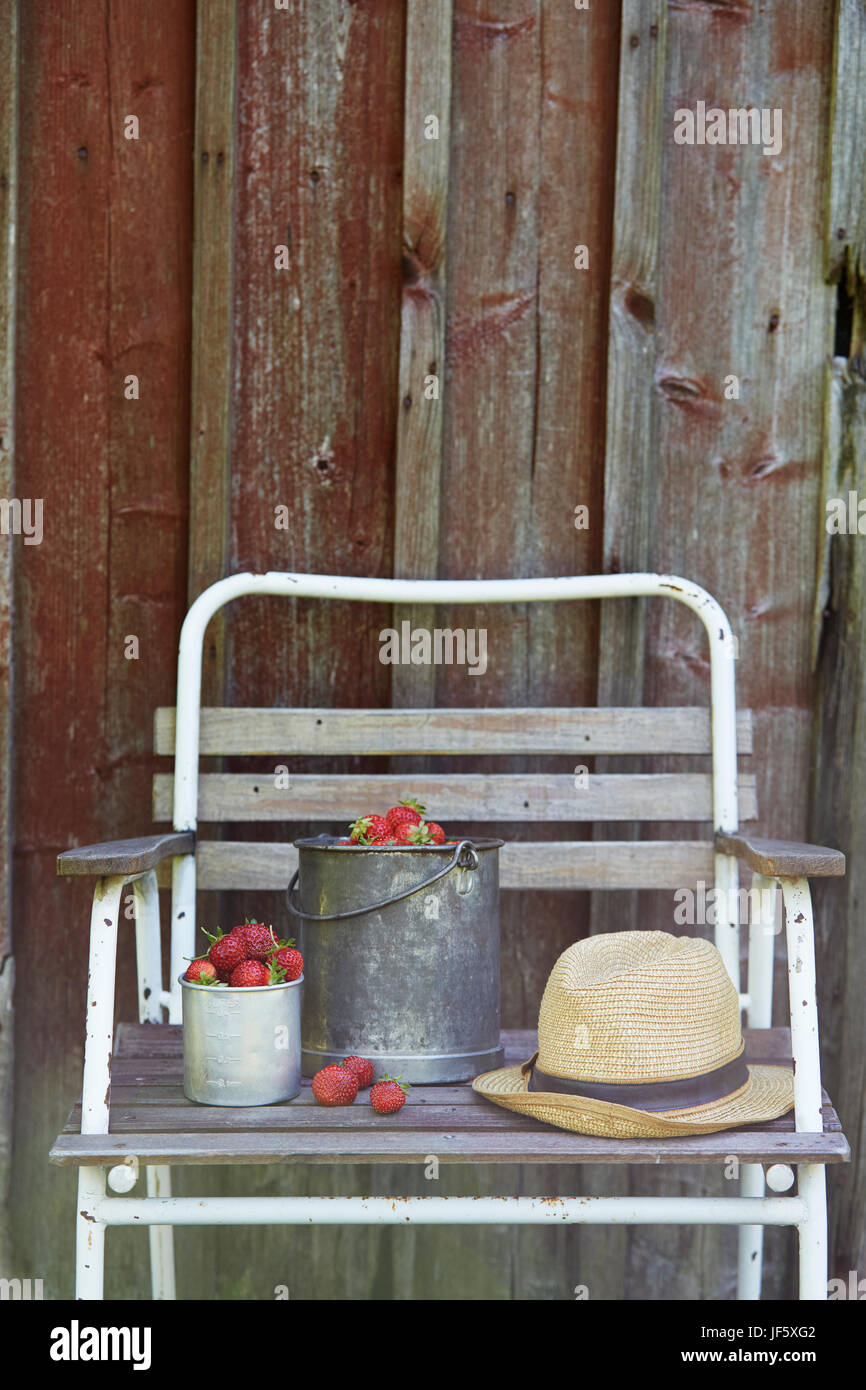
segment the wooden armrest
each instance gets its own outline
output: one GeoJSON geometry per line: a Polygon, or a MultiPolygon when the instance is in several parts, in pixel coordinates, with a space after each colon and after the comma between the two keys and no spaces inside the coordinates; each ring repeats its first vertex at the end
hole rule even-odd
{"type": "Polygon", "coordinates": [[[765,839],[739,833],[735,834],[716,832],[715,844],[718,851],[738,855],[756,872],[771,877],[843,876],[845,872],[845,855],[837,850],[809,844],[765,839]]]}
{"type": "Polygon", "coordinates": [[[167,833],[96,844],[73,849],[60,854],[57,859],[57,874],[65,875],[117,876],[123,874],[138,874],[153,868],[165,859],[194,852],[196,836],[190,831],[179,833],[167,833]]]}

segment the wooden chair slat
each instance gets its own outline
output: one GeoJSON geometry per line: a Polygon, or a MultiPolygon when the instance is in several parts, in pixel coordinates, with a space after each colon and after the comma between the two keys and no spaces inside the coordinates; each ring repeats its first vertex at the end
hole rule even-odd
{"type": "Polygon", "coordinates": [[[799,1164],[805,1162],[842,1163],[850,1157],[849,1145],[841,1133],[799,1134],[793,1131],[726,1131],[716,1135],[647,1140],[598,1139],[549,1128],[549,1132],[517,1130],[521,1117],[513,1116],[514,1128],[500,1131],[441,1132],[426,1130],[388,1131],[387,1150],[383,1152],[382,1129],[372,1132],[320,1131],[294,1133],[251,1131],[222,1135],[217,1145],[212,1134],[159,1134],[59,1135],[48,1155],[54,1165],[119,1164],[128,1156],[136,1156],[141,1163],[180,1165],[287,1163],[423,1163],[432,1151],[444,1163],[663,1163],[703,1163],[722,1165],[732,1154],[742,1162],[799,1164]]]}
{"type": "MultiPolygon", "coordinates": [[[[141,1074],[136,1068],[149,1067],[165,1062],[176,1083],[182,1074],[179,1062],[183,1055],[182,1026],[129,1023],[118,1023],[112,1073],[112,1098],[115,1094],[115,1084],[120,1078],[124,1067],[129,1068],[129,1078],[141,1074]]],[[[791,1032],[789,1027],[778,1026],[765,1029],[743,1029],[747,1060],[752,1063],[787,1064],[792,1060],[791,1032]]],[[[531,1055],[537,1048],[537,1036],[534,1029],[506,1030],[503,1036],[507,1065],[519,1063],[531,1055]]],[[[465,1092],[462,1085],[412,1087],[407,1098],[407,1104],[426,1103],[433,1096],[447,1093],[449,1100],[465,1092]]]]}
{"type": "MultiPolygon", "coordinates": [[[[677,841],[578,841],[516,842],[505,845],[501,852],[500,885],[507,890],[674,888],[700,881],[713,882],[714,854],[712,841],[677,841]]],[[[199,889],[208,890],[254,889],[260,891],[279,891],[285,889],[297,866],[297,851],[289,843],[199,840],[196,853],[199,889]]],[[[170,884],[170,871],[164,865],[159,880],[164,887],[170,884]]]]}
{"type": "MultiPolygon", "coordinates": [[[[824,1093],[823,1134],[795,1134],[792,1115],[751,1128],[665,1140],[610,1140],[572,1134],[493,1106],[474,1093],[469,1085],[413,1086],[402,1112],[385,1128],[363,1100],[334,1110],[314,1103],[308,1080],[296,1100],[282,1105],[248,1108],[198,1106],[184,1098],[181,1029],[177,1026],[121,1025],[112,1085],[109,1135],[80,1135],[80,1104],[74,1108],[50,1155],[60,1165],[94,1162],[115,1163],[132,1153],[142,1162],[203,1163],[310,1162],[415,1162],[434,1151],[442,1162],[526,1162],[717,1163],[732,1155],[751,1162],[845,1161],[849,1151],[830,1100],[824,1093]]],[[[790,1055],[790,1032],[785,1028],[745,1031],[748,1060],[787,1062],[790,1055]]],[[[507,1063],[523,1060],[536,1049],[535,1035],[530,1029],[503,1033],[507,1063]]]]}
{"type": "MultiPolygon", "coordinates": [[[[588,775],[585,784],[573,775],[562,774],[540,777],[536,774],[406,776],[289,775],[289,787],[275,786],[284,776],[268,774],[206,774],[199,777],[198,812],[199,822],[303,821],[316,820],[348,822],[365,806],[383,811],[410,790],[437,820],[467,822],[520,821],[712,821],[712,783],[710,774],[588,775]]],[[[154,779],[154,821],[171,821],[173,786],[172,774],[157,774],[154,779]]],[[[740,820],[749,821],[757,817],[756,777],[746,773],[739,778],[740,820]]]]}
{"type": "MultiPolygon", "coordinates": [[[[202,755],[370,755],[567,755],[710,754],[710,711],[705,707],[666,707],[660,708],[571,708],[371,710],[202,708],[200,723],[200,751],[202,755]]],[[[175,754],[175,708],[158,708],[155,714],[155,751],[162,756],[175,754]]],[[[749,755],[753,750],[751,710],[738,711],[738,752],[749,755]]]]}

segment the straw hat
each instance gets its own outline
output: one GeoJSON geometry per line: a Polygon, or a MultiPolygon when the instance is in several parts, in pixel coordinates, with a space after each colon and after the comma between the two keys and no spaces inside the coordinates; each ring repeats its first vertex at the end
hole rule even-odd
{"type": "Polygon", "coordinates": [[[486,1073],[474,1079],[473,1090],[503,1107],[579,1133],[609,1137],[658,1137],[706,1133],[777,1118],[793,1107],[793,1073],[789,1066],[745,1066],[738,997],[717,948],[706,941],[653,930],[596,935],[571,946],[558,958],[549,978],[540,1007],[537,1054],[524,1064],[486,1073]]]}

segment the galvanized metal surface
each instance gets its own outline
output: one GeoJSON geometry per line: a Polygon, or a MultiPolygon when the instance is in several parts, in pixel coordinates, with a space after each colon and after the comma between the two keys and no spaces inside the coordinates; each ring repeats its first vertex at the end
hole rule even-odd
{"type": "Polygon", "coordinates": [[[354,1053],[372,1059],[378,1075],[389,1073],[411,1083],[461,1081],[501,1064],[504,1054],[500,1043],[499,840],[473,840],[477,868],[454,867],[432,885],[421,887],[454,857],[453,846],[384,848],[342,847],[301,839],[299,848],[299,906],[306,913],[339,913],[416,888],[412,895],[347,921],[303,921],[299,932],[308,983],[304,1004],[302,1040],[304,1074],[312,1075],[322,1066],[354,1053]]]}
{"type": "Polygon", "coordinates": [[[184,1092],[190,1100],[217,1106],[257,1106],[290,1100],[301,1091],[300,1045],[301,1008],[304,977],[277,985],[226,989],[189,982],[180,977],[183,1003],[184,1092]]]}

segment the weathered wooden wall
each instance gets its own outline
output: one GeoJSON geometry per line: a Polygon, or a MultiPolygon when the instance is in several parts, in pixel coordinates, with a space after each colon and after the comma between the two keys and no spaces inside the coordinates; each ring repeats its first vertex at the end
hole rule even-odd
{"type": "MultiPolygon", "coordinates": [[[[55,878],[54,857],[65,845],[149,830],[152,705],[173,695],[177,635],[186,600],[194,45],[194,8],[171,0],[118,6],[39,1],[20,6],[19,99],[19,224],[17,301],[16,486],[21,496],[45,499],[43,544],[15,549],[13,934],[18,985],[14,1136],[16,1160],[11,1199],[21,1276],[44,1277],[46,1296],[69,1295],[74,1182],[42,1162],[50,1132],[80,1081],[90,893],[86,884],[67,885],[55,878]],[[140,117],[140,140],[124,140],[123,119],[130,113],[140,117]],[[139,376],[139,400],[124,399],[124,380],[139,376]],[[139,659],[125,659],[125,637],[139,637],[139,659]]],[[[127,1278],[123,1240],[114,1242],[124,1291],[140,1288],[141,1246],[131,1249],[127,1278]]],[[[127,950],[118,991],[119,1006],[134,1017],[134,979],[127,950]]]]}
{"type": "MultiPolygon", "coordinates": [[[[12,681],[13,539],[0,539],[0,1205],[7,1202],[11,1177],[14,1080],[14,961],[12,955],[11,904],[12,795],[11,790],[12,723],[12,681]]],[[[16,266],[15,247],[17,207],[17,8],[13,0],[0,6],[0,249],[0,464],[0,494],[8,500],[14,496],[13,456],[15,301],[16,266]]],[[[0,1268],[12,1259],[2,1221],[0,1221],[0,1268]]]]}
{"type": "MultiPolygon", "coordinates": [[[[147,829],[152,706],[172,701],[176,639],[185,601],[222,573],[243,568],[476,577],[654,568],[678,570],[703,583],[726,605],[741,645],[739,700],[757,710],[760,798],[768,834],[801,836],[809,814],[812,613],[821,515],[825,361],[832,348],[835,292],[824,249],[832,111],[834,0],[775,0],[765,5],[625,0],[580,9],[548,0],[294,0],[285,8],[211,0],[194,2],[139,6],[36,1],[21,7],[16,473],[18,495],[46,498],[43,546],[15,549],[14,945],[20,985],[13,1201],[21,1274],[43,1277],[51,1297],[71,1292],[73,1184],[43,1161],[78,1084],[88,913],[87,887],[53,880],[54,853],[69,844],[147,829]],[[672,112],[697,102],[782,108],[783,152],[674,145],[672,112]],[[140,117],[140,141],[123,140],[123,116],[140,117]],[[123,398],[126,374],[140,376],[140,400],[123,398]],[[139,660],[124,660],[127,635],[140,637],[139,660]],[[427,116],[439,117],[439,142],[424,138],[427,116]],[[729,374],[740,378],[739,400],[723,395],[729,374]],[[423,394],[428,375],[439,377],[438,401],[423,394]],[[589,508],[589,528],[574,526],[577,505],[589,508]]],[[[490,666],[484,680],[452,667],[407,675],[377,662],[381,610],[243,600],[211,631],[205,689],[230,704],[704,703],[708,675],[698,625],[658,605],[461,611],[460,626],[487,626],[490,666]]],[[[265,1298],[287,1283],[293,1298],[570,1298],[579,1282],[596,1298],[730,1298],[734,1275],[732,1232],[636,1229],[629,1231],[179,1231],[177,1241],[182,1295],[265,1298]]],[[[576,936],[638,921],[671,927],[670,902],[548,894],[504,900],[504,1022],[531,1027],[552,960],[576,936]]],[[[444,1169],[438,1192],[654,1189],[656,1175],[444,1169]]],[[[257,1192],[430,1191],[420,1172],[270,1170],[252,1177],[257,1192]]],[[[851,982],[863,976],[863,948],[853,933],[824,1002],[835,1074],[859,1034],[851,982]]],[[[111,1284],[123,1298],[148,1294],[142,1233],[113,1231],[108,1242],[111,1284]]],[[[863,1206],[861,1170],[833,1182],[839,1259],[855,1258],[847,1230],[863,1206]]],[[[792,1240],[774,1231],[768,1241],[768,1297],[790,1295],[792,1240]]],[[[251,1190],[235,1173],[180,1174],[180,1191],[251,1190]]],[[[856,900],[829,889],[826,910],[842,932],[856,900]]],[[[858,578],[841,588],[853,624],[863,613],[858,578]]],[[[856,35],[861,6],[844,0],[843,19],[856,35]]],[[[208,914],[237,912],[241,903],[204,901],[208,914]]],[[[0,677],[3,666],[4,553],[0,579],[0,677]]],[[[824,643],[822,679],[841,656],[824,643]]],[[[128,963],[119,1001],[133,1008],[128,963]]],[[[690,1192],[701,1175],[686,1170],[676,1180],[690,1192]]],[[[841,785],[826,806],[848,804],[841,785]]]]}

